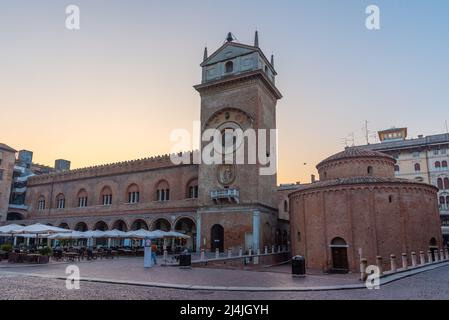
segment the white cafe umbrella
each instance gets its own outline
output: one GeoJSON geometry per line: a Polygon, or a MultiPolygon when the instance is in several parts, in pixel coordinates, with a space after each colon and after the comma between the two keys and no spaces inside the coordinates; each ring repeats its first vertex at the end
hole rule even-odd
{"type": "Polygon", "coordinates": [[[154,234],[154,232],[143,229],[142,229],[135,231],[131,231],[126,233],[127,237],[132,238],[143,239],[147,238],[154,239],[158,237],[154,234]]]}
{"type": "MultiPolygon", "coordinates": [[[[15,234],[16,237],[27,238],[36,238],[36,234],[15,234]]],[[[38,237],[41,238],[48,238],[49,234],[39,234],[38,237]]]]}
{"type": "Polygon", "coordinates": [[[104,237],[107,238],[125,238],[127,237],[127,233],[116,229],[112,230],[106,231],[104,233],[104,237]]]}
{"type": "Polygon", "coordinates": [[[73,232],[70,230],[43,224],[38,223],[32,225],[26,226],[13,231],[12,232],[13,235],[22,234],[31,234],[35,235],[36,239],[36,242],[38,242],[39,235],[45,234],[45,235],[49,234],[60,233],[68,233],[73,232]]]}
{"type": "Polygon", "coordinates": [[[37,223],[32,225],[26,226],[13,231],[10,233],[17,234],[45,234],[64,233],[69,233],[73,231],[71,230],[65,229],[57,227],[37,223]]]}
{"type": "Polygon", "coordinates": [[[23,228],[23,226],[16,224],[11,224],[7,225],[0,227],[0,234],[6,234],[10,236],[12,232],[23,228]]]}
{"type": "Polygon", "coordinates": [[[165,232],[165,237],[170,238],[170,237],[177,238],[181,238],[186,239],[190,238],[190,236],[179,232],[173,231],[168,231],[170,232],[165,232]]]}
{"type": "Polygon", "coordinates": [[[162,238],[166,237],[167,233],[167,232],[160,230],[155,230],[151,231],[151,233],[152,234],[154,238],[162,238]]]}
{"type": "Polygon", "coordinates": [[[97,230],[93,230],[95,231],[87,231],[82,233],[88,238],[105,238],[105,232],[103,231],[97,230]]]}
{"type": "Polygon", "coordinates": [[[84,232],[74,231],[70,232],[72,233],[60,233],[54,234],[49,236],[48,239],[57,239],[61,240],[66,239],[83,239],[88,238],[84,232]]]}

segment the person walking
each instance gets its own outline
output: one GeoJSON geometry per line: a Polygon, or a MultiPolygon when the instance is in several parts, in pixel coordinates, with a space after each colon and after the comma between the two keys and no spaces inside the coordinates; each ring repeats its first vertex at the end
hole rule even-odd
{"type": "Polygon", "coordinates": [[[154,265],[157,265],[157,259],[156,254],[157,250],[157,246],[156,244],[152,244],[151,249],[151,255],[152,261],[154,265]]]}

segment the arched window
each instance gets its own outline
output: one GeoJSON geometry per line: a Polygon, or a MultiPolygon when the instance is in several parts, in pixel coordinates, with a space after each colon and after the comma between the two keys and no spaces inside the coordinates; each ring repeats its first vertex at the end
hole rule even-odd
{"type": "Polygon", "coordinates": [[[393,196],[391,195],[389,195],[389,202],[392,203],[393,201],[393,196]]]}
{"type": "Polygon", "coordinates": [[[110,187],[107,186],[103,188],[100,194],[100,200],[102,205],[107,206],[112,204],[112,192],[110,188],[110,187]]]}
{"type": "Polygon", "coordinates": [[[445,189],[444,188],[443,180],[442,178],[438,178],[437,181],[437,187],[441,190],[445,189]]]}
{"type": "Polygon", "coordinates": [[[140,199],[139,200],[140,194],[139,187],[135,184],[133,184],[129,186],[127,190],[128,199],[128,203],[133,204],[138,203],[140,199]]]}
{"type": "Polygon", "coordinates": [[[83,189],[79,191],[78,194],[77,199],[78,197],[78,207],[82,208],[83,207],[87,207],[88,195],[86,191],[86,190],[83,189]]]}
{"type": "Polygon", "coordinates": [[[187,185],[187,198],[191,199],[195,199],[198,198],[198,180],[196,179],[192,179],[187,185]]]}
{"type": "Polygon", "coordinates": [[[442,167],[443,169],[447,169],[448,167],[448,162],[446,161],[442,161],[442,167]]]}
{"type": "Polygon", "coordinates": [[[44,196],[40,196],[38,200],[38,202],[37,207],[39,211],[41,211],[45,210],[45,198],[44,196]]]}
{"type": "Polygon", "coordinates": [[[233,72],[233,67],[234,65],[232,61],[228,61],[227,63],[226,61],[225,68],[225,73],[229,73],[233,72]]]}
{"type": "Polygon", "coordinates": [[[421,171],[421,167],[419,163],[415,163],[414,167],[415,171],[416,172],[417,172],[421,171]]]}
{"type": "Polygon", "coordinates": [[[288,212],[288,201],[286,200],[284,200],[284,212],[288,212]]]}
{"type": "Polygon", "coordinates": [[[441,167],[441,163],[438,161],[435,162],[435,167],[436,169],[440,169],[441,167]]]}
{"type": "Polygon", "coordinates": [[[65,198],[63,194],[58,194],[56,198],[57,209],[64,209],[65,207],[65,198]]]}
{"type": "Polygon", "coordinates": [[[368,175],[372,175],[373,173],[373,167],[369,166],[367,169],[367,171],[368,175]]]}
{"type": "Polygon", "coordinates": [[[395,165],[394,168],[395,172],[398,173],[400,172],[400,166],[399,165],[395,165]]]}
{"type": "Polygon", "coordinates": [[[445,206],[446,204],[446,198],[444,196],[440,196],[439,198],[439,202],[441,206],[445,206]]]}
{"type": "Polygon", "coordinates": [[[168,182],[164,180],[161,180],[157,185],[156,190],[156,200],[159,201],[169,201],[170,197],[170,188],[168,182]]]}
{"type": "Polygon", "coordinates": [[[445,177],[447,178],[444,178],[444,188],[445,190],[449,190],[449,178],[445,177]]]}

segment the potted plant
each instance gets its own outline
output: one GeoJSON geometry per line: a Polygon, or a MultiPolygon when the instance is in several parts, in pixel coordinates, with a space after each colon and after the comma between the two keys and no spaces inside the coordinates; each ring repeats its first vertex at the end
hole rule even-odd
{"type": "Polygon", "coordinates": [[[49,247],[44,247],[39,250],[40,257],[38,259],[38,263],[41,264],[45,264],[49,262],[49,258],[52,254],[52,249],[49,247]]]}
{"type": "Polygon", "coordinates": [[[8,259],[9,253],[12,252],[13,246],[10,244],[4,244],[0,246],[0,260],[3,259],[8,259]]]}

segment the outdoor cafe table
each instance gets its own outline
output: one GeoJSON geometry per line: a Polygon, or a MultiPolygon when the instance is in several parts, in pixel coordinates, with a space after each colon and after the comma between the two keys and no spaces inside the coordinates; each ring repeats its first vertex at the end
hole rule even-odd
{"type": "Polygon", "coordinates": [[[79,258],[79,254],[76,252],[63,252],[62,254],[67,260],[74,261],[78,258],[79,258]]]}

